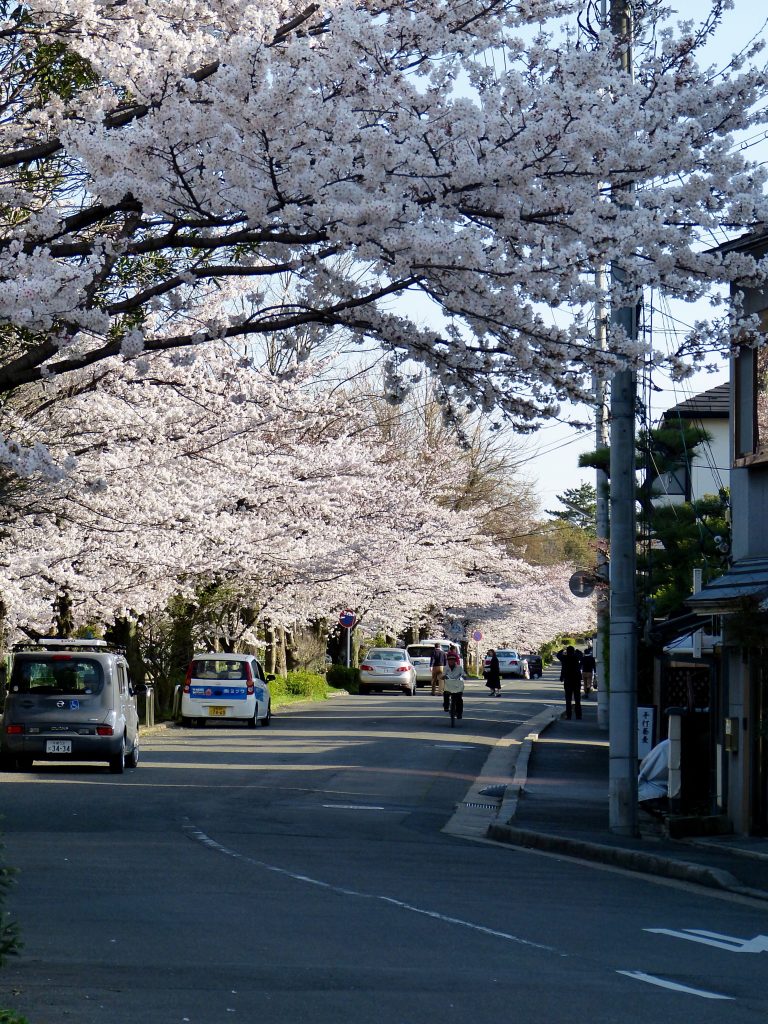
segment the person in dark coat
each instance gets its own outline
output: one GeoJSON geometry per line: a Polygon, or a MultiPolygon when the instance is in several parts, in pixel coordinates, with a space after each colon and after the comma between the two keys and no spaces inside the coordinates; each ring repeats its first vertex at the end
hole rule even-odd
{"type": "Polygon", "coordinates": [[[485,672],[486,680],[485,685],[489,688],[491,696],[500,696],[501,690],[501,682],[500,665],[496,653],[494,649],[490,649],[487,653],[487,657],[491,659],[485,672]]]}
{"type": "Polygon", "coordinates": [[[442,649],[441,645],[436,643],[430,658],[432,693],[433,696],[437,694],[442,695],[443,691],[444,675],[447,662],[446,652],[442,649]]]}
{"type": "Polygon", "coordinates": [[[561,665],[561,678],[564,688],[566,704],[566,718],[571,720],[573,711],[577,720],[582,718],[581,697],[582,673],[582,653],[570,645],[566,649],[558,652],[556,656],[561,665]]]}

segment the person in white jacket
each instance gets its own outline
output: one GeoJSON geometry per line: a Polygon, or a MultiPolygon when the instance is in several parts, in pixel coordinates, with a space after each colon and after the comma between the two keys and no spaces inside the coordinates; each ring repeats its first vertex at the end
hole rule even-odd
{"type": "Polygon", "coordinates": [[[449,711],[451,695],[455,695],[456,718],[461,719],[463,715],[464,672],[457,653],[453,648],[447,655],[447,666],[444,676],[443,703],[445,712],[449,711]]]}

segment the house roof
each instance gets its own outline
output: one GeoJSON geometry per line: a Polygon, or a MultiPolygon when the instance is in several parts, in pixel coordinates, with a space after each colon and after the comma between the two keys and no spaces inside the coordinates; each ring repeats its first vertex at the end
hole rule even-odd
{"type": "Polygon", "coordinates": [[[768,597],[768,557],[739,560],[724,574],[711,582],[686,600],[685,604],[698,614],[704,615],[719,614],[727,614],[734,611],[734,605],[745,599],[762,600],[768,597]]]}
{"type": "Polygon", "coordinates": [[[665,421],[680,419],[700,420],[707,419],[728,418],[730,410],[730,382],[726,382],[690,398],[667,410],[663,417],[665,421]]]}

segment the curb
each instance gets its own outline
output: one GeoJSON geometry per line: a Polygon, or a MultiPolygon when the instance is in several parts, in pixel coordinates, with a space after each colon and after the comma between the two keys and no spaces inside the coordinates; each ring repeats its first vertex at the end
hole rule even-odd
{"type": "Polygon", "coordinates": [[[712,888],[736,892],[768,899],[768,893],[754,890],[745,890],[733,875],[726,871],[710,868],[684,861],[671,860],[649,853],[604,845],[568,837],[530,831],[500,824],[492,824],[488,831],[488,838],[530,849],[537,849],[593,861],[638,872],[696,883],[712,888]]]}
{"type": "Polygon", "coordinates": [[[560,717],[561,712],[558,708],[549,707],[525,723],[522,729],[513,734],[520,744],[513,766],[514,774],[511,782],[507,785],[497,814],[496,823],[508,823],[516,816],[518,801],[524,791],[528,775],[528,764],[534,743],[549,726],[560,717]],[[520,739],[520,731],[525,733],[520,739]]]}
{"type": "MultiPolygon", "coordinates": [[[[666,858],[651,853],[515,827],[513,823],[520,797],[524,792],[528,777],[528,765],[534,743],[542,732],[561,716],[560,711],[551,707],[526,723],[523,728],[526,732],[513,767],[515,776],[507,787],[495,821],[488,826],[486,838],[507,844],[600,863],[626,870],[683,881],[768,902],[768,892],[743,886],[730,872],[685,861],[666,858]]],[[[699,844],[688,840],[691,846],[699,844]]]]}

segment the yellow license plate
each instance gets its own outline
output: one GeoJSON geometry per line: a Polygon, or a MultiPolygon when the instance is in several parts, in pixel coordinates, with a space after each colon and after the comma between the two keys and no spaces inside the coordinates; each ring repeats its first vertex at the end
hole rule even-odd
{"type": "Polygon", "coordinates": [[[215,717],[219,716],[222,717],[226,716],[226,708],[219,706],[209,706],[208,710],[210,715],[215,717]]]}

